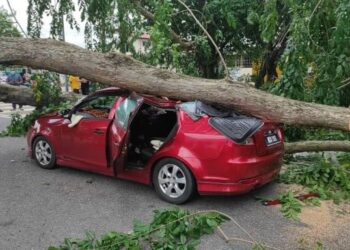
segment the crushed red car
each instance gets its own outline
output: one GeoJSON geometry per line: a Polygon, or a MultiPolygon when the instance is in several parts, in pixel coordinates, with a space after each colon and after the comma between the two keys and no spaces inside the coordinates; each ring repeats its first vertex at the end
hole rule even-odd
{"type": "Polygon", "coordinates": [[[67,166],[134,181],[154,186],[160,197],[169,202],[179,204],[188,200],[197,192],[201,194],[238,194],[247,192],[271,181],[280,170],[284,152],[282,131],[277,124],[264,120],[239,114],[231,110],[210,106],[198,101],[188,102],[181,102],[145,95],[140,95],[116,88],[108,88],[96,92],[79,101],[72,109],[45,115],[36,120],[28,131],[27,138],[30,154],[42,168],[49,169],[59,166],[67,166]]]}

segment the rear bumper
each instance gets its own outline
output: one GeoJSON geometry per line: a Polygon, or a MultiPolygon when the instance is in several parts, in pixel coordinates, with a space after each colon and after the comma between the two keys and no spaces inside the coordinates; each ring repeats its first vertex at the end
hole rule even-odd
{"type": "Polygon", "coordinates": [[[274,168],[274,170],[262,175],[251,178],[241,180],[238,182],[234,183],[212,182],[199,182],[197,187],[200,194],[209,195],[221,194],[222,195],[230,195],[246,193],[267,183],[271,182],[274,178],[280,171],[281,167],[274,168]]]}

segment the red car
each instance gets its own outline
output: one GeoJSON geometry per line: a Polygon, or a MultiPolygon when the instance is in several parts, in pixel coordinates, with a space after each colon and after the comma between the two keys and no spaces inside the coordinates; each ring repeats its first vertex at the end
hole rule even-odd
{"type": "Polygon", "coordinates": [[[235,194],[244,193],[271,181],[280,171],[284,152],[282,131],[277,124],[238,114],[229,110],[215,108],[198,101],[183,103],[146,95],[140,95],[116,88],[108,88],[97,92],[81,100],[71,109],[43,116],[36,120],[29,130],[27,137],[30,154],[42,168],[51,169],[58,165],[72,167],[154,186],[157,193],[166,201],[178,204],[185,202],[196,192],[203,194],[235,194]]]}

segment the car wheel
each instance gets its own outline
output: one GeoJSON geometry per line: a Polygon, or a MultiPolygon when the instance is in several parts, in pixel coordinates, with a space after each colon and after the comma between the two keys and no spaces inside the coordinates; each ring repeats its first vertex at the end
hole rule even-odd
{"type": "Polygon", "coordinates": [[[56,156],[52,146],[45,138],[40,136],[41,137],[36,138],[33,144],[33,154],[35,159],[37,163],[41,168],[48,169],[52,169],[56,167],[56,156]]]}
{"type": "Polygon", "coordinates": [[[177,160],[169,158],[167,158],[158,162],[155,167],[153,172],[153,176],[152,180],[156,191],[161,198],[171,203],[177,204],[181,204],[189,200],[193,196],[195,189],[195,182],[191,172],[189,170],[183,163],[177,160]]]}

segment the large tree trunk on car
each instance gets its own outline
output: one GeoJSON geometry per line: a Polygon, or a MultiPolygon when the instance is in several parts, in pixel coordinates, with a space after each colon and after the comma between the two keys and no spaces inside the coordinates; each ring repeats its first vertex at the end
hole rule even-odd
{"type": "Polygon", "coordinates": [[[66,43],[49,39],[4,38],[0,39],[0,64],[22,65],[55,71],[60,73],[78,75],[91,80],[132,90],[141,93],[165,96],[175,99],[188,100],[198,99],[211,104],[217,104],[259,117],[263,117],[272,121],[288,124],[338,129],[349,131],[350,109],[303,102],[289,99],[273,95],[239,83],[220,80],[211,80],[192,77],[179,74],[147,65],[122,54],[118,53],[109,53],[105,54],[94,52],[66,43]]]}
{"type": "Polygon", "coordinates": [[[350,141],[300,141],[302,142],[285,143],[285,151],[287,154],[291,154],[301,152],[312,152],[333,151],[337,151],[350,152],[350,141]]]}
{"type": "MultiPolygon", "coordinates": [[[[6,84],[0,84],[0,102],[14,103],[19,104],[35,106],[41,106],[47,104],[45,103],[46,101],[44,96],[40,101],[39,99],[38,103],[35,99],[33,92],[30,88],[22,86],[14,86],[6,84]]],[[[82,96],[78,95],[74,95],[71,93],[65,93],[61,95],[59,99],[54,102],[58,103],[64,101],[70,101],[74,102],[75,101],[80,97],[82,96]]]]}

